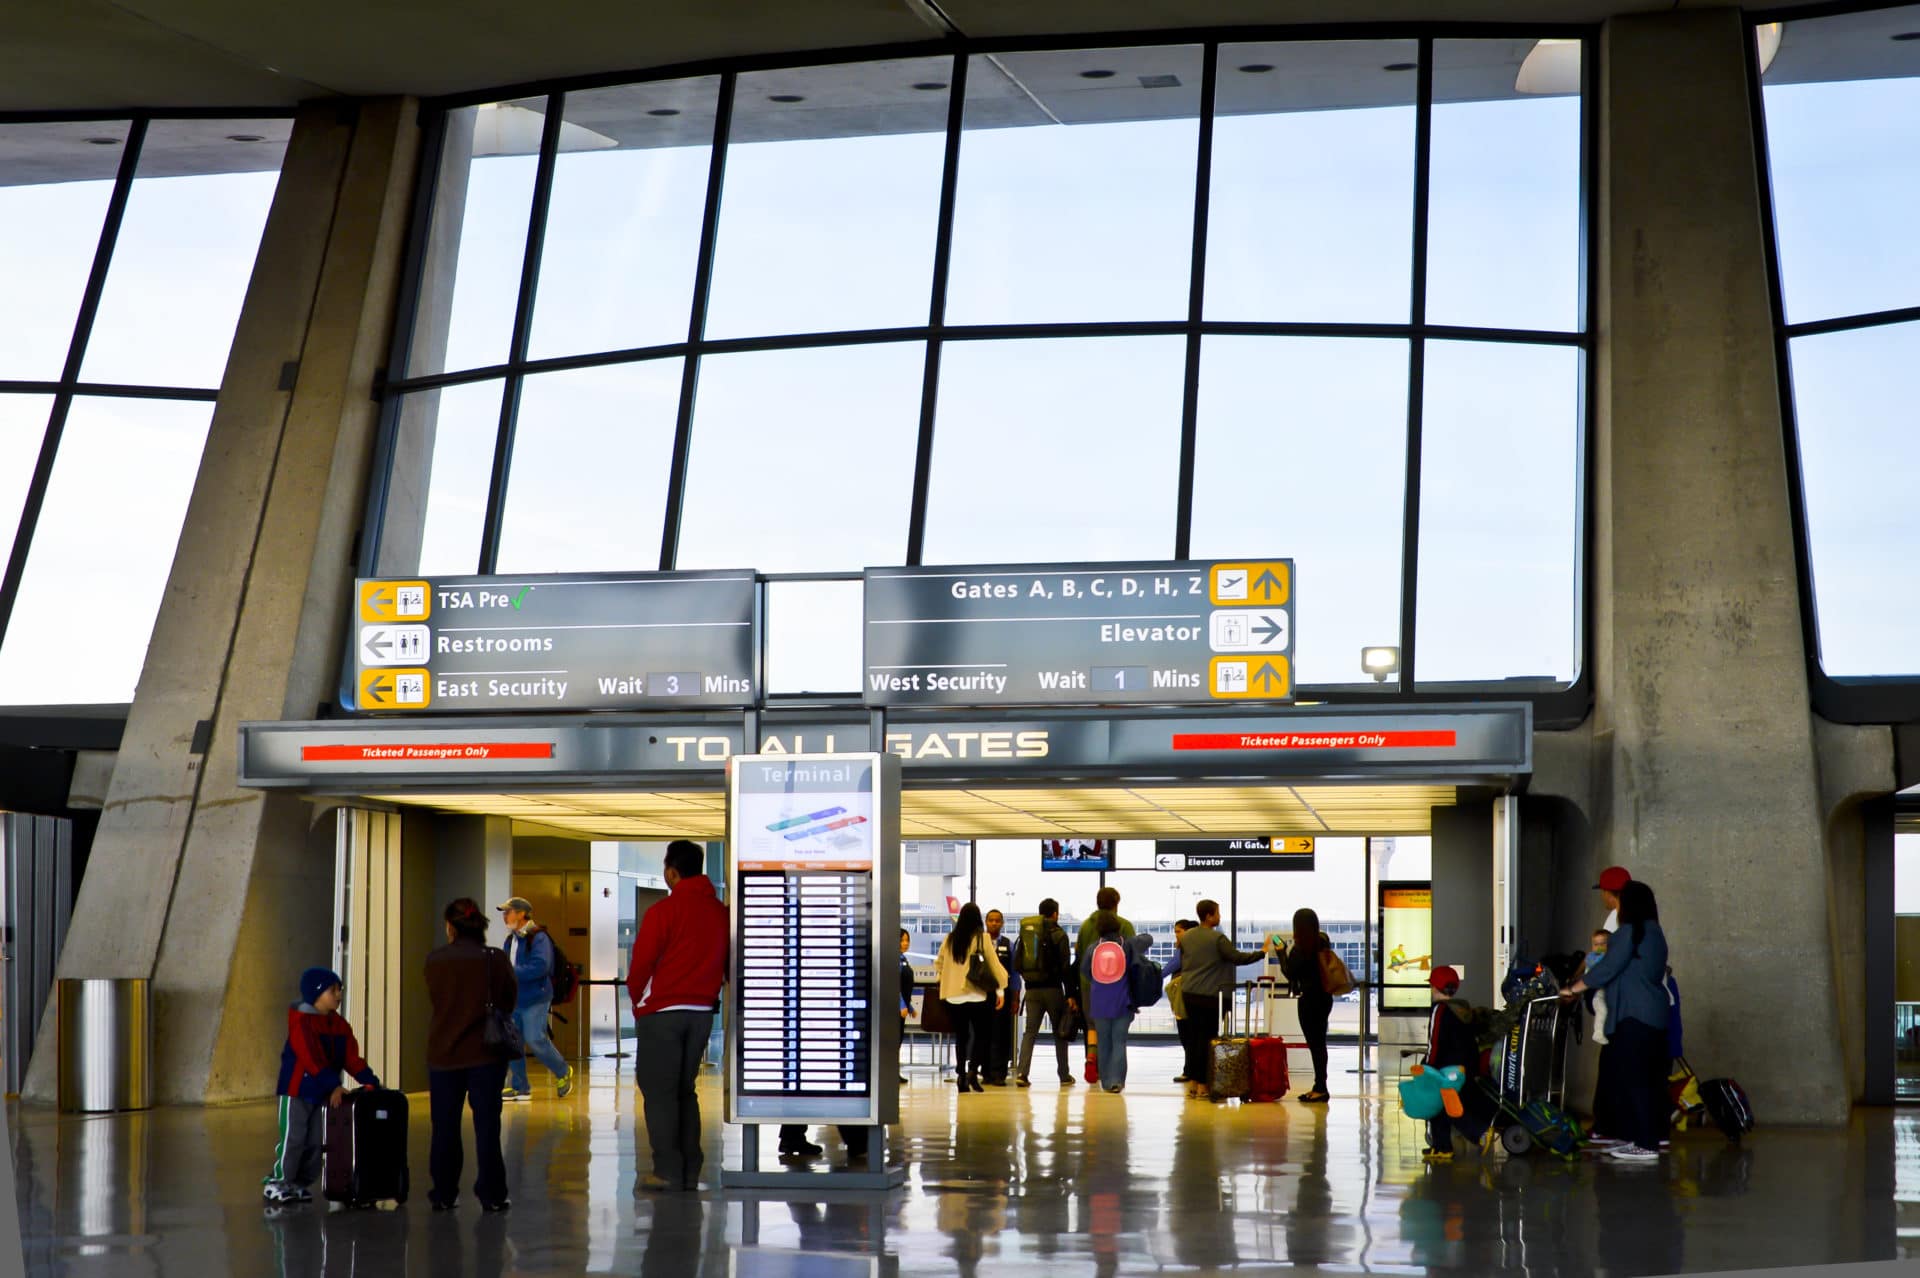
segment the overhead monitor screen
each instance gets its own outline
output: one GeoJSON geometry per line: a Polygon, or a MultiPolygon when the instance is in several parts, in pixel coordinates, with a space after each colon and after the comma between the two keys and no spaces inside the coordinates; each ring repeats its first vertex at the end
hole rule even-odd
{"type": "Polygon", "coordinates": [[[1041,856],[1043,871],[1069,871],[1073,870],[1108,871],[1113,869],[1113,841],[1104,839],[1053,839],[1042,841],[1041,856]]]}

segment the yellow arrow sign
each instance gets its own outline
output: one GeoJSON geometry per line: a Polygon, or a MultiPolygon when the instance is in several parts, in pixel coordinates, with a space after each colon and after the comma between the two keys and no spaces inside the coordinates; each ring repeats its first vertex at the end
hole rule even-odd
{"type": "Polygon", "coordinates": [[[1216,657],[1210,659],[1208,682],[1210,696],[1219,699],[1244,699],[1285,700],[1293,695],[1290,661],[1284,656],[1256,657],[1216,657]]]}
{"type": "Polygon", "coordinates": [[[359,599],[362,622],[425,621],[430,613],[430,587],[426,581],[365,581],[360,584],[359,599]]]}
{"type": "Polygon", "coordinates": [[[424,669],[370,669],[360,672],[358,708],[365,710],[423,709],[430,703],[429,672],[424,669]]]}
{"type": "Polygon", "coordinates": [[[1311,855],[1315,848],[1315,839],[1311,836],[1281,836],[1270,839],[1270,851],[1276,854],[1289,855],[1311,855]]]}
{"type": "Polygon", "coordinates": [[[1290,565],[1280,561],[1254,561],[1213,564],[1210,575],[1210,599],[1215,606],[1250,605],[1280,606],[1289,602],[1291,592],[1290,565]]]}

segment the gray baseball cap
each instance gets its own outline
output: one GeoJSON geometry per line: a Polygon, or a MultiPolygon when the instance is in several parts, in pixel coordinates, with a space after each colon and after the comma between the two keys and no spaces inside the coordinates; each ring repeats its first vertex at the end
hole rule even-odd
{"type": "Polygon", "coordinates": [[[517,910],[524,913],[532,914],[532,904],[524,898],[516,896],[510,898],[502,904],[496,907],[499,912],[504,913],[511,910],[517,910]]]}

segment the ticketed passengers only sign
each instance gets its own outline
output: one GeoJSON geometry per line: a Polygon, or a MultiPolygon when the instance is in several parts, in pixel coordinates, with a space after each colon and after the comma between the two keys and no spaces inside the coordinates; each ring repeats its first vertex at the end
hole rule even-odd
{"type": "Polygon", "coordinates": [[[721,572],[551,575],[358,580],[355,589],[355,706],[362,711],[419,713],[578,709],[744,708],[757,704],[760,683],[756,575],[745,570],[721,572]]]}
{"type": "Polygon", "coordinates": [[[1291,701],[1296,581],[1290,559],[1241,560],[1062,565],[868,569],[866,573],[864,700],[871,707],[1114,704],[1213,704],[1237,700],[1291,701]]]}

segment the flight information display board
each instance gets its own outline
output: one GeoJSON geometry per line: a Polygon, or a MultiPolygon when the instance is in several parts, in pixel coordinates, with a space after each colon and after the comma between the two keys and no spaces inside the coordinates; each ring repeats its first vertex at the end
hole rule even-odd
{"type": "Polygon", "coordinates": [[[890,753],[737,756],[728,763],[728,823],[733,935],[726,1114],[727,1122],[881,1124],[898,1121],[898,1074],[890,1054],[898,1023],[898,935],[899,759],[890,753]]]}

